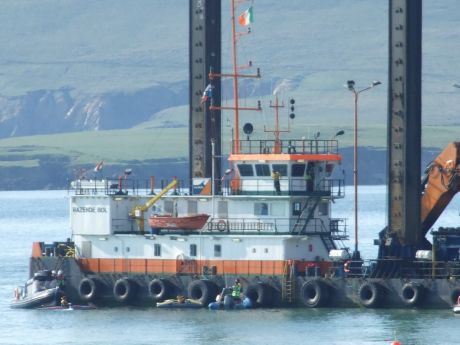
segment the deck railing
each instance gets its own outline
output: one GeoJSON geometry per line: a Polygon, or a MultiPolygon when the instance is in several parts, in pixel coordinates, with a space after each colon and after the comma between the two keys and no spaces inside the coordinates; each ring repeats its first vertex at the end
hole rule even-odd
{"type": "Polygon", "coordinates": [[[329,274],[332,276],[354,277],[361,278],[377,278],[382,279],[389,278],[412,279],[460,279],[460,261],[440,261],[418,260],[385,259],[379,260],[353,261],[352,260],[340,261],[336,261],[331,268],[329,274]],[[346,267],[344,267],[346,261],[346,267]]]}
{"type": "MultiPolygon", "coordinates": [[[[125,196],[130,196],[135,195],[146,196],[157,193],[166,187],[171,180],[162,180],[153,188],[148,180],[141,180],[125,179],[121,180],[104,178],[105,179],[79,179],[71,182],[68,187],[68,192],[72,191],[77,195],[95,195],[99,194],[125,196]]],[[[320,196],[324,197],[341,198],[345,197],[345,184],[344,179],[322,179],[317,182],[315,186],[309,188],[307,182],[304,178],[286,177],[281,177],[280,182],[281,188],[280,195],[320,196]]],[[[216,195],[263,195],[267,196],[272,195],[277,195],[275,190],[273,181],[271,177],[258,177],[258,178],[239,180],[236,184],[235,180],[216,179],[216,195]]],[[[169,194],[178,195],[198,195],[203,187],[199,188],[190,188],[190,183],[179,179],[177,187],[169,192],[169,194]]]]}
{"type": "MultiPolygon", "coordinates": [[[[331,219],[328,227],[321,218],[311,218],[308,222],[304,219],[292,218],[276,218],[261,216],[256,218],[236,218],[218,217],[210,218],[203,228],[192,232],[189,230],[184,231],[180,230],[161,230],[159,234],[173,234],[177,233],[182,234],[214,233],[234,235],[239,234],[265,234],[269,233],[276,234],[299,234],[294,231],[294,226],[297,222],[297,227],[301,227],[305,226],[304,230],[298,235],[330,235],[333,240],[343,240],[348,238],[345,219],[331,219]]],[[[141,234],[137,228],[135,223],[126,219],[112,219],[112,226],[114,234],[141,234]]],[[[150,229],[147,225],[143,232],[150,235],[150,229]]]]}
{"type": "MultiPolygon", "coordinates": [[[[277,146],[275,140],[239,140],[239,154],[264,154],[277,153],[276,150],[280,150],[280,153],[301,154],[338,154],[338,140],[329,140],[300,139],[296,140],[281,140],[279,146],[277,146]]],[[[234,141],[231,148],[236,148],[234,141]]]]}

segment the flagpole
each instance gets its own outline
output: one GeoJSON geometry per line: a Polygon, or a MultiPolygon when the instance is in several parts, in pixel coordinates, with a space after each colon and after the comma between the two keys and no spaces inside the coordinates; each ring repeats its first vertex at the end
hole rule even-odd
{"type": "Polygon", "coordinates": [[[238,100],[239,98],[238,89],[237,60],[236,53],[237,55],[236,39],[235,16],[235,4],[234,0],[231,0],[232,18],[232,48],[233,70],[234,77],[233,80],[233,84],[234,106],[234,131],[233,154],[239,154],[239,104],[238,100]]]}

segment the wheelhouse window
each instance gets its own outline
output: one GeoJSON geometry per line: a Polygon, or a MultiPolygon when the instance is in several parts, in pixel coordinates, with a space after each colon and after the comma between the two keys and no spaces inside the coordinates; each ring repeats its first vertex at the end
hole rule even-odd
{"type": "Polygon", "coordinates": [[[161,256],[161,245],[159,244],[154,244],[154,256],[159,257],[161,256]]]}
{"type": "Polygon", "coordinates": [[[190,256],[192,257],[196,257],[197,255],[197,245],[195,244],[190,244],[190,256]]]}
{"type": "Polygon", "coordinates": [[[254,176],[253,166],[249,164],[238,164],[238,169],[241,177],[242,176],[254,176]]]}
{"type": "Polygon", "coordinates": [[[215,244],[214,247],[214,257],[221,257],[222,252],[221,249],[221,245],[219,244],[215,244]]]}
{"type": "Polygon", "coordinates": [[[291,176],[294,177],[303,177],[305,169],[305,164],[293,164],[291,168],[291,176]]]}
{"type": "Polygon", "coordinates": [[[277,171],[279,172],[281,176],[287,176],[287,165],[285,164],[273,164],[272,167],[272,171],[277,171]]]}
{"type": "Polygon", "coordinates": [[[270,176],[270,168],[268,164],[255,164],[256,171],[256,175],[259,176],[270,176]]]}
{"type": "Polygon", "coordinates": [[[255,203],[254,206],[254,215],[259,216],[268,215],[268,204],[266,203],[255,203]]]}

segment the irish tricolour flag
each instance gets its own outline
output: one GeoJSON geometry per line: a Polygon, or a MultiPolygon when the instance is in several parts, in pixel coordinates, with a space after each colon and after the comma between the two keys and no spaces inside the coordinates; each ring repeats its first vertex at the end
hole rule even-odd
{"type": "Polygon", "coordinates": [[[253,10],[252,6],[251,6],[239,16],[239,24],[243,26],[247,26],[252,23],[254,22],[253,10]]]}

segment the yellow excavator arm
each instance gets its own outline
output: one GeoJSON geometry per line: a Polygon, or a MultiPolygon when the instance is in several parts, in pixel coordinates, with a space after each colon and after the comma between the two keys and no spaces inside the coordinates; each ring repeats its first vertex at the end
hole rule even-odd
{"type": "Polygon", "coordinates": [[[129,214],[130,219],[135,219],[138,226],[140,232],[144,234],[144,212],[148,210],[152,206],[165,194],[170,190],[175,187],[176,187],[178,182],[176,178],[174,178],[171,183],[170,183],[162,190],[156,195],[149,199],[145,204],[141,205],[136,205],[129,214]]]}
{"type": "Polygon", "coordinates": [[[428,232],[452,199],[460,190],[460,142],[455,142],[448,145],[445,149],[426,169],[426,177],[423,183],[424,190],[421,200],[421,211],[422,231],[424,236],[428,232]]]}

